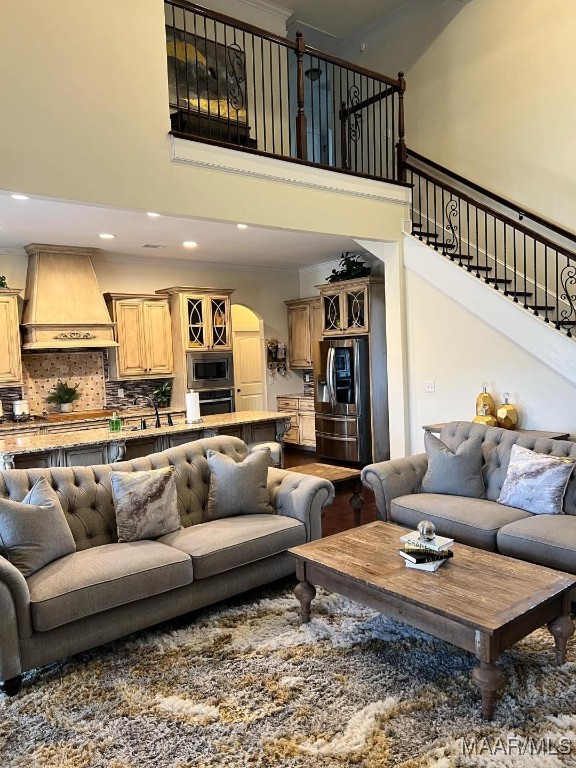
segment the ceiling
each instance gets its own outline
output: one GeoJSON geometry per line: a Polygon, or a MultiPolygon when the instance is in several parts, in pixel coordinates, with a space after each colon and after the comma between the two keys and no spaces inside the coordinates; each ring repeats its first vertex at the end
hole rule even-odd
{"type": "Polygon", "coordinates": [[[8,192],[0,193],[0,250],[20,248],[31,242],[100,248],[104,253],[118,254],[139,259],[174,260],[235,266],[264,267],[294,271],[300,268],[339,259],[343,251],[360,252],[357,244],[350,238],[334,235],[323,235],[251,226],[240,231],[235,224],[171,216],[151,218],[144,212],[38,199],[14,200],[8,192]],[[195,241],[198,245],[194,250],[183,247],[183,241],[195,241]],[[115,234],[112,240],[99,239],[99,233],[115,234]],[[142,248],[144,244],[166,246],[158,249],[142,248]]]}

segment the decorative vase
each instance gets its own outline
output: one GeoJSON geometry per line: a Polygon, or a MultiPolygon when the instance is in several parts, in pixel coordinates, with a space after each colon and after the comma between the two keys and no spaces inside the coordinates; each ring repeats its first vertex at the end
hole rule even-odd
{"type": "Polygon", "coordinates": [[[500,405],[497,409],[496,415],[499,426],[505,429],[513,430],[517,427],[518,421],[518,414],[516,408],[509,403],[509,393],[504,391],[504,403],[500,405]]]}
{"type": "Polygon", "coordinates": [[[60,412],[63,413],[68,413],[73,411],[73,403],[68,402],[70,403],[60,403],[60,412]]]}
{"type": "Polygon", "coordinates": [[[492,415],[488,414],[488,406],[489,405],[485,404],[481,406],[482,413],[476,416],[471,420],[476,423],[484,424],[488,426],[497,426],[497,419],[492,415]]]}
{"type": "Polygon", "coordinates": [[[496,416],[496,406],[493,398],[487,391],[487,382],[483,382],[483,391],[478,396],[476,402],[476,416],[485,415],[496,416]],[[483,410],[483,406],[487,407],[486,415],[483,410]]]}

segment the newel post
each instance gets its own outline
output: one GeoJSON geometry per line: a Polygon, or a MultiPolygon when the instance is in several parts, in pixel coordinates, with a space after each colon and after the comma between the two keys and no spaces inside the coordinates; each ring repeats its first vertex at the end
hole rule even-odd
{"type": "Polygon", "coordinates": [[[398,72],[398,91],[399,113],[398,127],[399,135],[398,142],[396,147],[397,151],[397,172],[398,180],[405,182],[407,177],[405,164],[407,160],[407,153],[405,141],[405,126],[404,103],[404,95],[406,88],[406,82],[404,78],[404,72],[398,72]]]}
{"type": "Polygon", "coordinates": [[[297,77],[297,103],[298,111],[296,121],[296,149],[298,158],[304,160],[308,160],[307,145],[307,118],[304,110],[305,102],[304,67],[303,58],[304,60],[305,44],[301,31],[296,31],[296,37],[297,77]]]}

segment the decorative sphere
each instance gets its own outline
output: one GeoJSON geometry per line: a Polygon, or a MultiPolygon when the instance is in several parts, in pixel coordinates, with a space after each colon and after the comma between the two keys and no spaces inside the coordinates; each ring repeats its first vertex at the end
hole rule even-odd
{"type": "Polygon", "coordinates": [[[429,541],[435,538],[435,526],[430,521],[424,520],[418,524],[417,528],[420,538],[429,541]]]}

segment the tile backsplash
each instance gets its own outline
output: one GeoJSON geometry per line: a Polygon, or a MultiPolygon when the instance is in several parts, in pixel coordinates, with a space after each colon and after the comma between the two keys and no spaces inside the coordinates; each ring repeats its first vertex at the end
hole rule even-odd
{"type": "Polygon", "coordinates": [[[74,403],[74,410],[80,411],[91,410],[99,410],[105,407],[105,391],[103,357],[102,351],[59,352],[26,354],[22,356],[23,378],[23,397],[29,401],[31,414],[58,410],[58,406],[46,404],[45,398],[52,390],[59,380],[65,381],[71,386],[79,385],[80,398],[74,403]]]}

